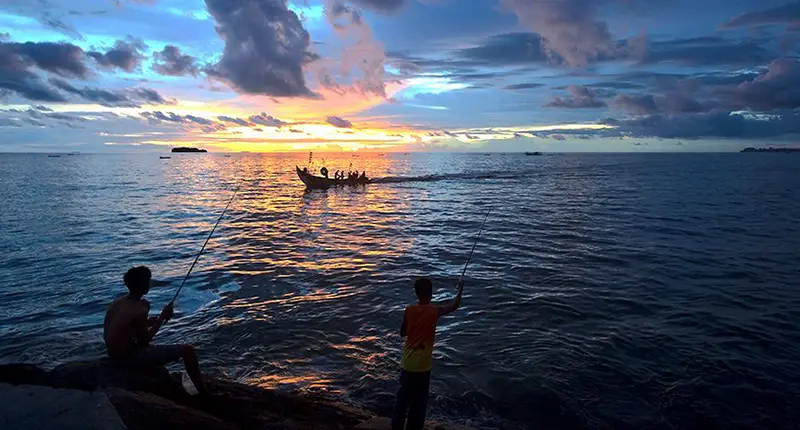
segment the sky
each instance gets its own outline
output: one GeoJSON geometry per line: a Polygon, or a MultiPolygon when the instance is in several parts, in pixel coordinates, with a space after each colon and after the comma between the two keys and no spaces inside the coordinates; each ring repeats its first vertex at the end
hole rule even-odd
{"type": "Polygon", "coordinates": [[[289,151],[494,151],[611,152],[737,151],[747,146],[799,146],[800,121],[800,1],[770,0],[72,0],[0,0],[0,152],[109,152],[164,151],[176,146],[194,146],[216,151],[284,152],[289,151]]]}

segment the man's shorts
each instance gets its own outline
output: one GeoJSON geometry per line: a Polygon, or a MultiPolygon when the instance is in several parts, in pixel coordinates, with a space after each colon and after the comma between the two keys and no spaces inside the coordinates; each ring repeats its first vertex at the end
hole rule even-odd
{"type": "Polygon", "coordinates": [[[182,353],[183,345],[151,345],[138,348],[122,360],[127,364],[135,366],[155,366],[164,365],[178,361],[182,358],[182,353]]]}

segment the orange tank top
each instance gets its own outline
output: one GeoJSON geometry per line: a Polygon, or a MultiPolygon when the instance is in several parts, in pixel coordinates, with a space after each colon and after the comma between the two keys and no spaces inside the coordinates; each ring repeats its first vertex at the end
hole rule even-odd
{"type": "Polygon", "coordinates": [[[432,367],[432,355],[435,336],[436,325],[439,317],[439,311],[437,306],[430,304],[419,304],[408,306],[405,311],[404,315],[406,334],[406,339],[401,364],[403,369],[407,371],[418,372],[430,371],[432,367]]]}

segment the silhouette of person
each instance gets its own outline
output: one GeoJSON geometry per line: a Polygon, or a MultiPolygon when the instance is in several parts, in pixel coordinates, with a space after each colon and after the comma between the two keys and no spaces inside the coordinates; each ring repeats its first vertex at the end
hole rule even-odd
{"type": "Polygon", "coordinates": [[[129,291],[128,295],[116,299],[107,310],[104,322],[104,339],[109,356],[113,361],[134,366],[159,366],[178,361],[182,359],[187,372],[198,392],[203,396],[209,395],[203,382],[195,349],[192,345],[151,345],[150,343],[163,324],[172,318],[174,311],[171,303],[164,307],[159,316],[148,318],[150,303],[143,298],[149,291],[151,284],[151,271],[145,266],[130,268],[124,276],[124,282],[129,291]]]}
{"type": "Polygon", "coordinates": [[[432,365],[432,356],[435,338],[435,331],[439,318],[458,309],[462,301],[463,282],[458,282],[458,292],[454,300],[445,304],[432,304],[433,286],[429,278],[418,278],[413,285],[419,303],[407,307],[404,311],[400,334],[406,338],[401,360],[400,385],[397,395],[391,425],[392,430],[422,430],[424,426],[432,365]]]}
{"type": "Polygon", "coordinates": [[[320,170],[320,173],[326,178],[328,178],[328,169],[326,167],[322,167],[320,170]]]}

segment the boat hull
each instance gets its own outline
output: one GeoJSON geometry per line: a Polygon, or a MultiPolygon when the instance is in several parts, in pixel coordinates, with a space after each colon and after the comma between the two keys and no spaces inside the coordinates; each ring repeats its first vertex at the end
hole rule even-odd
{"type": "Polygon", "coordinates": [[[307,173],[296,166],[296,172],[299,178],[305,185],[307,189],[326,189],[338,186],[349,186],[364,185],[370,183],[369,179],[345,180],[336,180],[317,176],[307,173]]]}

